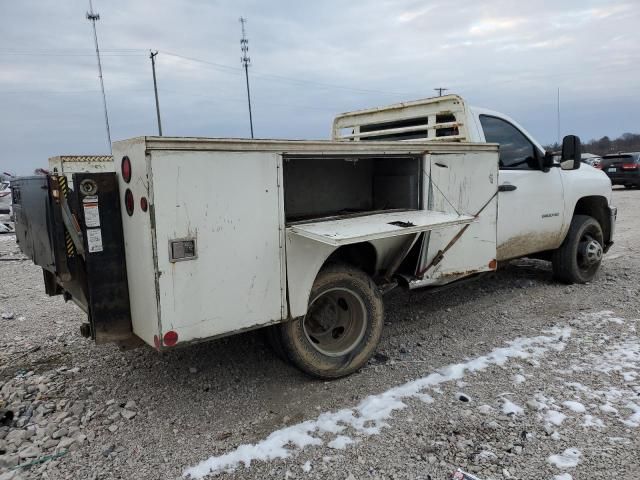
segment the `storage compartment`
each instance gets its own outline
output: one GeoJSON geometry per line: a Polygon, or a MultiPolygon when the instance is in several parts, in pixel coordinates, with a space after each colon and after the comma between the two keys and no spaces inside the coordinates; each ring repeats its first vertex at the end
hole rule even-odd
{"type": "Polygon", "coordinates": [[[382,157],[343,156],[339,157],[306,157],[284,156],[284,193],[286,222],[291,223],[321,218],[394,210],[404,210],[419,209],[421,205],[421,175],[422,163],[419,157],[396,156],[382,157]]]}

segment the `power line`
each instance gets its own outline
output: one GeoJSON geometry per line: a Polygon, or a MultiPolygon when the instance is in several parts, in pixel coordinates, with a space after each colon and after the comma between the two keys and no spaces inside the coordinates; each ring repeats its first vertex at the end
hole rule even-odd
{"type": "MultiPolygon", "coordinates": [[[[199,97],[214,100],[218,102],[246,102],[246,98],[236,98],[228,96],[223,97],[197,93],[193,92],[188,92],[161,88],[160,90],[163,94],[172,94],[182,96],[199,97]]],[[[258,101],[258,105],[265,105],[291,108],[310,109],[315,110],[333,112],[345,110],[345,106],[337,107],[326,106],[321,107],[310,105],[296,104],[264,101],[263,99],[258,101]]]]}
{"type": "Polygon", "coordinates": [[[100,19],[99,14],[93,12],[92,0],[89,0],[90,11],[86,15],[87,19],[92,23],[97,60],[99,77],[102,94],[105,118],[106,129],[109,148],[110,153],[112,153],[111,139],[106,98],[104,86],[101,62],[96,27],[96,21],[100,19]]]}
{"type": "Polygon", "coordinates": [[[241,60],[245,73],[248,107],[250,126],[251,137],[253,140],[254,137],[251,102],[250,89],[248,73],[248,67],[250,63],[250,58],[248,55],[249,46],[248,45],[248,40],[246,36],[245,28],[246,18],[240,16],[239,20],[241,24],[242,35],[240,40],[242,55],[241,60]]]}
{"type": "MultiPolygon", "coordinates": [[[[314,81],[299,78],[295,78],[279,75],[264,73],[253,70],[253,76],[287,82],[302,85],[314,85],[326,88],[345,90],[365,94],[380,94],[400,96],[415,97],[421,95],[399,92],[394,92],[360,88],[314,81]]],[[[238,74],[242,73],[242,68],[235,67],[227,65],[209,61],[191,56],[187,56],[166,51],[162,51],[163,54],[194,62],[205,64],[221,70],[238,74]]]]}
{"type": "MultiPolygon", "coordinates": [[[[0,52],[0,56],[33,56],[56,57],[79,57],[94,56],[96,53],[44,53],[16,52],[0,52]]],[[[118,57],[140,57],[145,55],[141,53],[112,53],[101,51],[101,56],[118,57]]]]}
{"type": "MultiPolygon", "coordinates": [[[[44,90],[30,89],[28,90],[20,90],[4,91],[0,90],[0,95],[8,94],[9,95],[19,95],[23,94],[30,95],[40,94],[49,95],[82,94],[90,94],[99,93],[102,91],[99,89],[75,90],[44,90]]],[[[111,91],[124,92],[146,92],[146,89],[117,89],[119,88],[113,89],[112,87],[111,91]]]]}
{"type": "Polygon", "coordinates": [[[194,62],[208,65],[227,71],[232,71],[238,74],[242,72],[242,67],[235,67],[227,65],[217,63],[205,60],[183,55],[170,52],[163,50],[162,53],[169,56],[175,57],[194,62]]]}

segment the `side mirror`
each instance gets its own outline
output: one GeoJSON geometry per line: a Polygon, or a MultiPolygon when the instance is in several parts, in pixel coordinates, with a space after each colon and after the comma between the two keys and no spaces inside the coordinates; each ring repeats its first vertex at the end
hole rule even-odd
{"type": "Polygon", "coordinates": [[[581,160],[581,143],[579,137],[572,135],[568,135],[563,138],[561,158],[560,161],[560,165],[563,170],[574,170],[580,168],[581,160]]]}

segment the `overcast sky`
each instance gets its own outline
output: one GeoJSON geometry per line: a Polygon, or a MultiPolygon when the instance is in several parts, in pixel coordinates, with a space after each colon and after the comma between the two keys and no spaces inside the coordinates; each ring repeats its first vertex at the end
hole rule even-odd
{"type": "MultiPolygon", "coordinates": [[[[266,1],[95,0],[106,90],[112,140],[157,134],[149,49],[158,50],[157,69],[164,135],[182,136],[241,137],[249,135],[245,85],[240,63],[240,15],[246,16],[251,60],[250,74],[256,138],[328,138],[334,113],[434,95],[433,87],[443,86],[465,97],[471,104],[499,110],[515,118],[543,143],[552,143],[557,139],[556,90],[561,88],[561,134],[576,133],[585,140],[606,135],[614,137],[628,131],[640,133],[640,2],[633,0],[430,1],[390,0],[344,2],[266,1]]],[[[85,17],[89,1],[0,0],[0,170],[24,174],[47,165],[47,157],[59,154],[99,154],[108,152],[91,25],[85,17]]]]}

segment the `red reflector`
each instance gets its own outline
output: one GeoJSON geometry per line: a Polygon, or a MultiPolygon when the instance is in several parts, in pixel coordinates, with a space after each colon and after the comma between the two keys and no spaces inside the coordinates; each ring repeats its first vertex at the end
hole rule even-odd
{"type": "Polygon", "coordinates": [[[124,201],[125,199],[125,207],[127,212],[129,216],[132,216],[134,209],[134,202],[133,195],[130,189],[126,189],[125,194],[124,201]]]}
{"type": "Polygon", "coordinates": [[[627,170],[634,170],[638,168],[638,164],[632,163],[622,164],[622,169],[627,170]]]}
{"type": "Polygon", "coordinates": [[[122,159],[121,166],[121,171],[123,179],[126,183],[129,183],[131,179],[132,170],[131,169],[131,164],[130,160],[128,156],[124,156],[122,159]]]}
{"type": "Polygon", "coordinates": [[[146,212],[148,208],[148,202],[146,198],[147,197],[141,197],[140,204],[141,210],[144,212],[146,212]]]}
{"type": "Polygon", "coordinates": [[[164,339],[164,345],[169,346],[175,346],[178,341],[178,336],[177,332],[173,331],[169,331],[164,334],[163,341],[164,339]]]}
{"type": "Polygon", "coordinates": [[[497,269],[497,260],[495,259],[493,259],[489,262],[488,267],[493,270],[497,269]]]}

